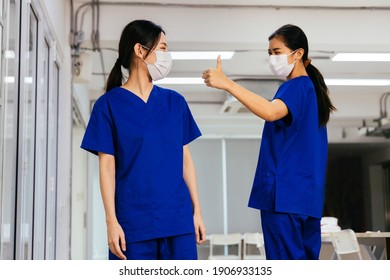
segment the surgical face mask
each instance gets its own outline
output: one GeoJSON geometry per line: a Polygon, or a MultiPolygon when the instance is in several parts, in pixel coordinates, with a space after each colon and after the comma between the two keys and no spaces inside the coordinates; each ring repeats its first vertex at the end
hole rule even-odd
{"type": "Polygon", "coordinates": [[[270,55],[269,58],[269,64],[270,68],[275,75],[279,77],[285,78],[290,75],[290,74],[294,67],[296,60],[291,64],[288,63],[288,56],[296,52],[294,50],[293,52],[287,55],[288,54],[274,55],[270,55]]]}
{"type": "Polygon", "coordinates": [[[172,64],[172,58],[170,52],[166,51],[160,51],[156,50],[158,51],[154,51],[156,55],[156,61],[152,64],[148,63],[144,60],[143,60],[146,64],[149,72],[153,81],[156,81],[162,79],[166,77],[170,71],[172,64]]]}

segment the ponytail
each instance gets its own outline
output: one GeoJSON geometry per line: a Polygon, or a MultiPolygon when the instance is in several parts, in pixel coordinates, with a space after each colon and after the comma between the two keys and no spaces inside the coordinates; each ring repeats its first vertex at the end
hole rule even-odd
{"type": "Polygon", "coordinates": [[[325,126],[329,120],[330,113],[337,110],[332,103],[329,96],[329,91],[326,85],[323,77],[319,70],[310,63],[306,67],[306,71],[308,74],[314,85],[317,98],[319,122],[320,126],[325,126]]]}
{"type": "Polygon", "coordinates": [[[116,87],[118,87],[122,85],[123,81],[124,78],[122,73],[120,59],[118,58],[115,64],[110,73],[106,83],[106,89],[105,87],[106,92],[116,87]]]}

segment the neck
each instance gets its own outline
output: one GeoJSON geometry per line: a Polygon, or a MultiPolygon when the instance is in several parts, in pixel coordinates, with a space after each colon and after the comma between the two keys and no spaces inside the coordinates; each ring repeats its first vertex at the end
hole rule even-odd
{"type": "Polygon", "coordinates": [[[123,87],[129,90],[144,100],[147,100],[153,87],[153,84],[151,79],[147,73],[147,68],[145,67],[134,67],[130,72],[130,74],[128,80],[123,85],[123,87]]]}

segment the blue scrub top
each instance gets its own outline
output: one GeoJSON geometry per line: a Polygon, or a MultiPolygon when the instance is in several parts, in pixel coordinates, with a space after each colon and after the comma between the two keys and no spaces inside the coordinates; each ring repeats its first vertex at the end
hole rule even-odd
{"type": "Polygon", "coordinates": [[[183,177],[183,146],[202,135],[194,120],[187,103],[182,95],[174,91],[154,86],[146,103],[135,94],[121,87],[117,87],[102,95],[95,103],[81,146],[84,149],[95,154],[99,152],[110,154],[115,157],[116,169],[115,178],[116,182],[115,201],[117,219],[124,230],[127,242],[134,242],[163,237],[172,236],[194,232],[192,201],[186,184],[183,177]]]}
{"type": "Polygon", "coordinates": [[[301,76],[284,82],[278,90],[274,98],[281,99],[287,106],[289,113],[286,117],[274,122],[265,122],[256,172],[248,206],[253,208],[279,212],[300,214],[320,218],[322,214],[324,201],[328,143],[326,126],[319,126],[317,99],[313,83],[308,76],[301,76]]]}

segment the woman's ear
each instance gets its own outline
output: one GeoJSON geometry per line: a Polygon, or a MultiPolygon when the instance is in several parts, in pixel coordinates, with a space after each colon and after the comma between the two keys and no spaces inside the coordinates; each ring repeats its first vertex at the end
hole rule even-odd
{"type": "Polygon", "coordinates": [[[134,46],[134,54],[139,57],[139,58],[144,59],[145,51],[142,46],[141,44],[137,43],[134,46]]]}
{"type": "Polygon", "coordinates": [[[299,60],[302,59],[302,58],[304,54],[304,49],[303,48],[299,48],[296,52],[295,55],[296,53],[297,57],[299,60]]]}

